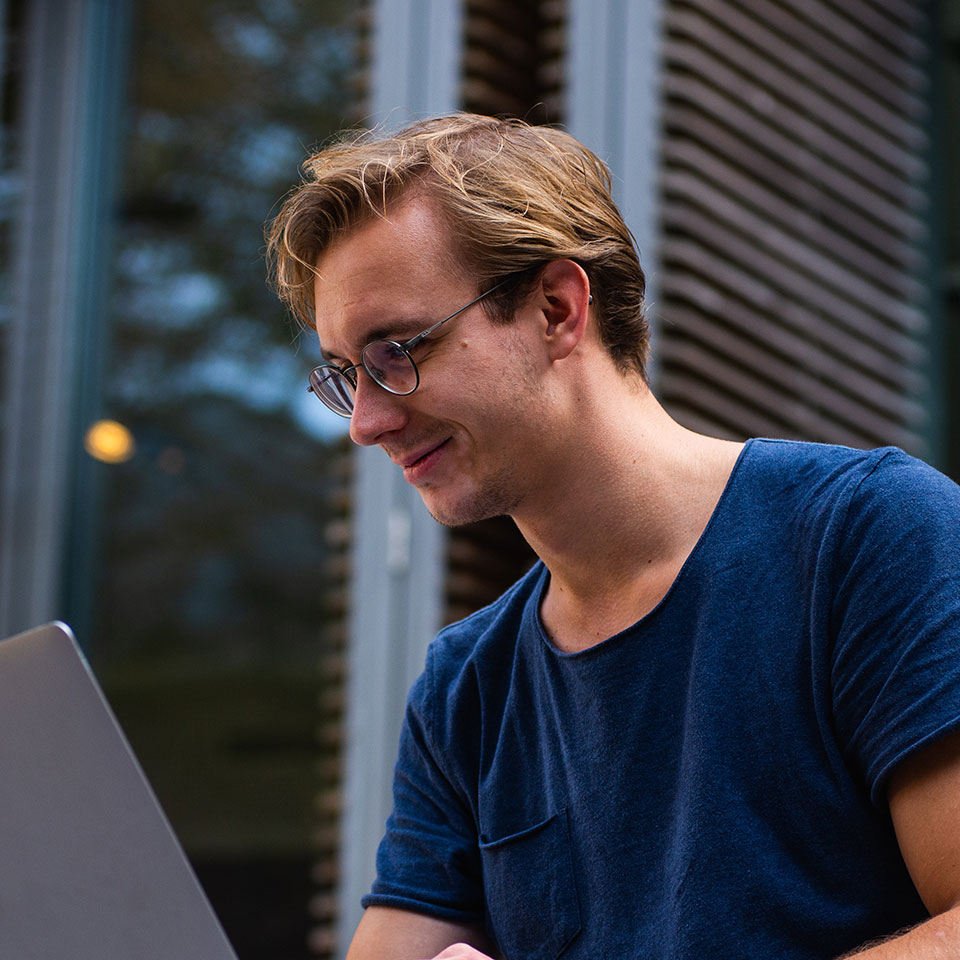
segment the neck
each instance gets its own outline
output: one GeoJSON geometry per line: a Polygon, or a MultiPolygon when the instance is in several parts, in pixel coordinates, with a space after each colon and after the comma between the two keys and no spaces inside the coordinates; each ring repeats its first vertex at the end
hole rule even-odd
{"type": "Polygon", "coordinates": [[[541,615],[554,642],[565,649],[583,649],[634,623],[660,601],[703,532],[727,482],[742,445],[695,434],[673,421],[645,387],[628,391],[614,404],[601,408],[617,415],[583,419],[572,446],[567,436],[563,448],[563,465],[550,464],[539,494],[523,503],[514,518],[523,534],[551,572],[551,582],[541,615]]]}

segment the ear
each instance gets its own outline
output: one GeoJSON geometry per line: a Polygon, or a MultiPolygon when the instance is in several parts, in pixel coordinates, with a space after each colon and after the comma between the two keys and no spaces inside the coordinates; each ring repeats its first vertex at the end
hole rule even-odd
{"type": "Polygon", "coordinates": [[[581,266],[573,261],[567,259],[552,261],[545,266],[540,274],[541,290],[540,304],[545,322],[544,334],[551,360],[560,360],[570,355],[580,342],[586,332],[588,320],[588,307],[591,301],[589,279],[581,266]]]}

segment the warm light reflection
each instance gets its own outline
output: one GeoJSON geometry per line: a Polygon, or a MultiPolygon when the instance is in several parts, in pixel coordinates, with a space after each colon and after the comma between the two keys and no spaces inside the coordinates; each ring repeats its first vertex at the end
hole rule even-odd
{"type": "Polygon", "coordinates": [[[88,454],[99,461],[113,464],[127,461],[133,457],[135,450],[135,442],[132,434],[126,426],[114,420],[98,420],[89,427],[84,438],[84,447],[88,454]]]}

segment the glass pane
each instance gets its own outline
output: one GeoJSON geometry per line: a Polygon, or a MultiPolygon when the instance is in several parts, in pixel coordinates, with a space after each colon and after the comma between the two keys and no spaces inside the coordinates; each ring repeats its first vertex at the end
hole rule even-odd
{"type": "MultiPolygon", "coordinates": [[[[24,11],[20,2],[5,2],[0,1],[0,398],[6,399],[5,385],[4,381],[9,348],[8,333],[10,327],[12,307],[13,257],[13,232],[20,193],[20,180],[16,165],[17,145],[16,141],[20,87],[20,66],[19,47],[24,11]]],[[[6,411],[4,406],[0,406],[0,432],[5,429],[6,411]]]]}
{"type": "Polygon", "coordinates": [[[317,702],[321,681],[317,665],[336,633],[324,572],[330,558],[325,538],[343,505],[334,501],[341,480],[344,423],[305,392],[305,375],[320,359],[312,337],[299,336],[264,283],[262,226],[275,203],[291,184],[307,148],[343,125],[353,45],[347,0],[142,0],[136,7],[127,145],[117,227],[105,409],[133,433],[131,458],[105,468],[92,662],[241,957],[306,957],[313,801],[318,787],[317,702]]]}

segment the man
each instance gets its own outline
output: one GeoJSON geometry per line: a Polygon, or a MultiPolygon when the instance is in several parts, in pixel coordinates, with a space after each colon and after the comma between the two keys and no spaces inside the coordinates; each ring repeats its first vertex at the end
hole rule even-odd
{"type": "Polygon", "coordinates": [[[863,947],[864,958],[960,957],[960,491],[941,475],[903,454],[761,440],[737,444],[694,434],[668,418],[645,383],[644,280],[630,236],[610,197],[608,173],[596,156],[563,132],[462,114],[420,123],[392,137],[349,140],[318,153],[270,229],[269,250],[279,295],[319,334],[324,360],[309,380],[318,397],[349,420],[353,441],[382,446],[441,523],[458,524],[510,514],[542,561],[494,605],[440,632],[409,700],[394,785],[394,808],[378,856],[378,876],[351,948],[350,959],[443,957],[574,958],[833,957],[863,947]]]}

